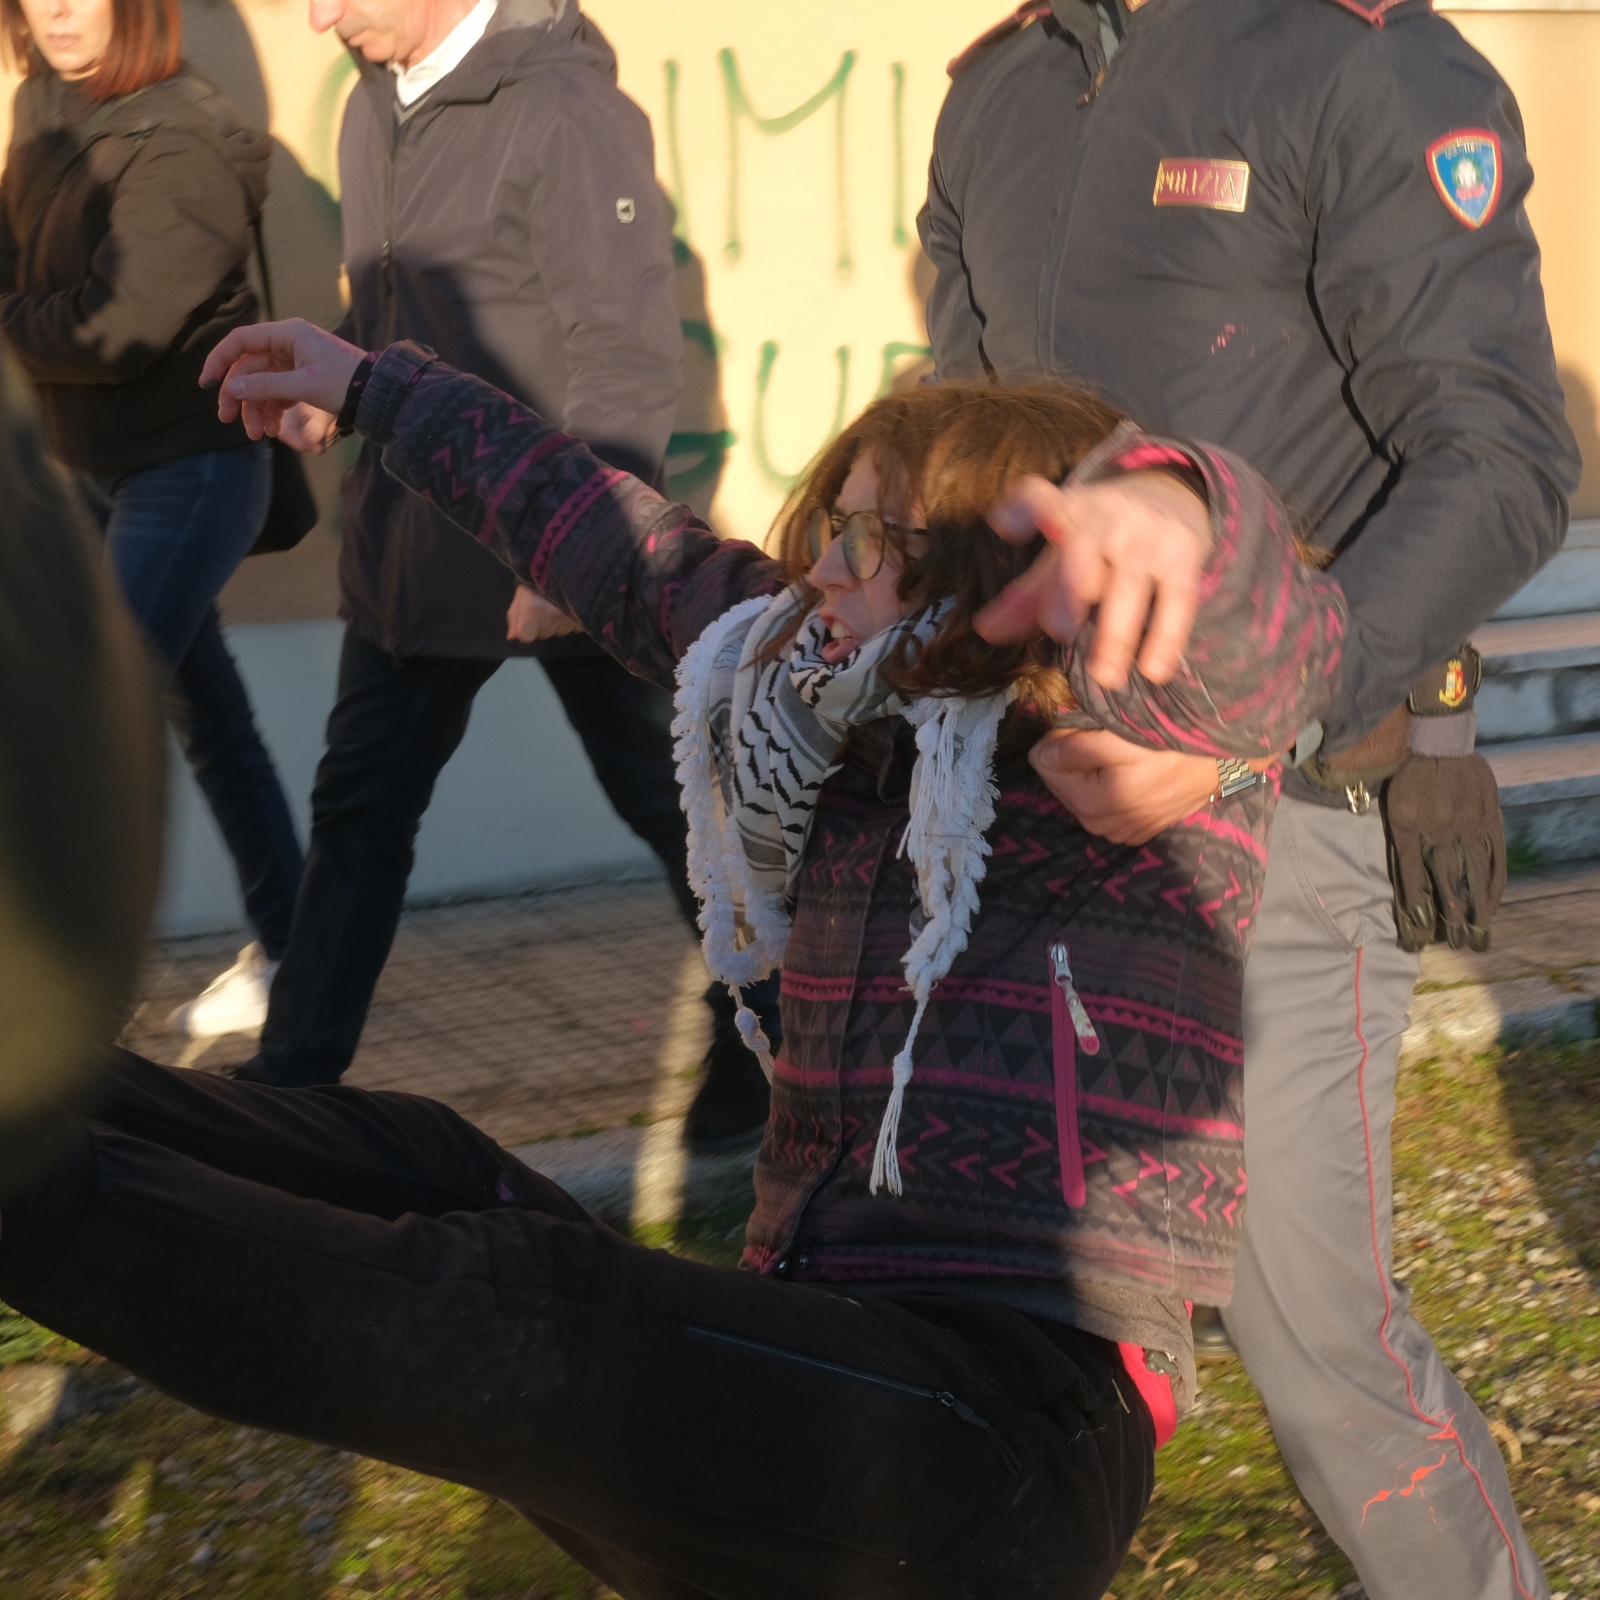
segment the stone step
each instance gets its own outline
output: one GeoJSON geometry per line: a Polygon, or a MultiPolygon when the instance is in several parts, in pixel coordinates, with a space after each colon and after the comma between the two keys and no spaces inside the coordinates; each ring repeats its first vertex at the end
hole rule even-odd
{"type": "Polygon", "coordinates": [[[1583,519],[1572,522],[1564,546],[1534,578],[1500,607],[1495,619],[1540,617],[1600,610],[1600,519],[1583,519]]]}
{"type": "Polygon", "coordinates": [[[1600,859],[1600,732],[1488,745],[1483,751],[1498,781],[1508,844],[1519,844],[1546,864],[1600,859]]]}
{"type": "Polygon", "coordinates": [[[1484,1052],[1499,1046],[1518,1046],[1550,1042],[1588,1041],[1600,1036],[1600,968],[1589,968],[1565,975],[1558,981],[1542,976],[1491,984],[1461,986],[1416,994],[1411,1005],[1408,1027],[1401,1041],[1402,1063],[1455,1051],[1484,1052]]]}
{"type": "Polygon", "coordinates": [[[1477,701],[1479,745],[1600,731],[1600,611],[1582,613],[1493,621],[1480,628],[1472,640],[1484,659],[1484,679],[1477,701]]]}

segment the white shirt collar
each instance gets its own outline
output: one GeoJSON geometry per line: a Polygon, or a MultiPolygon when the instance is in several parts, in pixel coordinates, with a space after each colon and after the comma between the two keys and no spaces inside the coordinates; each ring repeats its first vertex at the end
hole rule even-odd
{"type": "Polygon", "coordinates": [[[478,0],[473,8],[429,55],[404,70],[392,62],[389,69],[395,74],[397,95],[402,107],[409,107],[459,64],[482,37],[497,9],[498,0],[478,0]]]}

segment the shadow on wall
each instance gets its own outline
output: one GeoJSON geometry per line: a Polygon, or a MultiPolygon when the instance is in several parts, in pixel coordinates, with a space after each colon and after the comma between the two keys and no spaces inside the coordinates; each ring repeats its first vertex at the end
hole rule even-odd
{"type": "Polygon", "coordinates": [[[1580,484],[1572,499],[1572,515],[1576,517],[1600,517],[1600,417],[1594,392],[1585,378],[1575,368],[1563,367],[1558,370],[1558,377],[1565,395],[1567,419],[1574,432],[1584,462],[1580,484]]]}
{"type": "MultiPolygon", "coordinates": [[[[684,342],[681,370],[682,388],[674,432],[669,442],[666,462],[668,494],[673,498],[688,504],[701,519],[711,525],[711,507],[719,489],[730,450],[738,438],[729,428],[722,388],[721,363],[722,341],[710,321],[704,261],[683,239],[674,236],[675,290],[684,342]]],[[[717,532],[758,539],[761,530],[717,528],[717,532]]]]}
{"type": "MultiPolygon", "coordinates": [[[[338,204],[323,185],[310,177],[283,143],[273,138],[269,193],[261,223],[276,317],[301,316],[328,328],[337,324],[343,313],[339,289],[342,249],[338,204]]],[[[322,514],[318,525],[294,551],[246,560],[220,597],[227,624],[303,621],[332,618],[337,610],[338,485],[347,461],[342,448],[306,464],[322,514]]],[[[188,64],[230,98],[249,127],[266,130],[270,123],[270,106],[265,77],[248,28],[233,0],[186,0],[183,6],[184,51],[188,64]]]]}

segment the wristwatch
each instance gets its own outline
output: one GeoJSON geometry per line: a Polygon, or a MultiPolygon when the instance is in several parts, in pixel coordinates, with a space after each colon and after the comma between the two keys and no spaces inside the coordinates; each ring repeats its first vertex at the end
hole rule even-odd
{"type": "Polygon", "coordinates": [[[1247,761],[1240,758],[1227,758],[1217,760],[1218,784],[1211,797],[1212,801],[1222,800],[1254,786],[1261,779],[1261,774],[1251,769],[1247,761]]]}

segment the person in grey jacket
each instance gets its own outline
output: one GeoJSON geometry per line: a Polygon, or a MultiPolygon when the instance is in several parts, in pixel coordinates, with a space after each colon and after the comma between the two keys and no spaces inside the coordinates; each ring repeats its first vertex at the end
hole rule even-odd
{"type": "MultiPolygon", "coordinates": [[[[656,183],[649,120],[617,87],[613,50],[574,0],[311,0],[312,27],[338,29],[361,71],[344,116],[339,155],[350,310],[341,334],[367,349],[413,338],[549,416],[617,467],[658,482],[679,394],[680,329],[673,291],[669,209],[656,183]]],[[[691,928],[697,911],[686,882],[685,831],[672,764],[667,696],[631,678],[552,609],[386,474],[369,446],[345,479],[340,607],[347,624],[337,699],[315,788],[310,854],[289,948],[273,985],[257,1056],[235,1070],[253,1081],[294,1085],[334,1082],[349,1064],[396,927],[418,828],[438,773],[463,738],[474,696],[507,656],[537,655],[616,810],[662,860],[691,928]]],[[[765,1122],[768,1092],[718,1000],[711,1072],[688,1121],[691,1140],[708,1146],[737,1138],[765,1122]]],[[[300,447],[322,448],[335,433],[335,419],[306,411],[291,431],[300,447]]]]}
{"type": "MultiPolygon", "coordinates": [[[[1499,1447],[1417,1321],[1392,1270],[1389,1136],[1401,1035],[1418,966],[1416,951],[1434,932],[1482,948],[1497,897],[1498,806],[1487,765],[1473,753],[1469,655],[1459,644],[1560,546],[1579,463],[1558,384],[1525,199],[1532,180],[1515,100],[1487,63],[1419,0],[1138,0],[1028,3],[956,62],[938,126],[921,240],[938,273],[927,317],[940,375],[1062,373],[1095,388],[1150,429],[1211,437],[1244,457],[1296,505],[1350,602],[1350,637],[1329,710],[1296,740],[1279,807],[1245,988],[1245,1093],[1249,1215],[1226,1325],[1267,1407],[1287,1464],[1374,1600],[1529,1600],[1549,1594],[1515,1512],[1499,1447]],[[1432,812],[1434,841],[1418,839],[1417,811],[1432,812]],[[1399,919],[1385,854],[1399,865],[1399,919]],[[1426,855],[1435,879],[1408,873],[1426,855]]],[[[1203,805],[1220,777],[1213,763],[1074,732],[1037,747],[1033,763],[1080,822],[1128,851],[1203,805]]]]}

